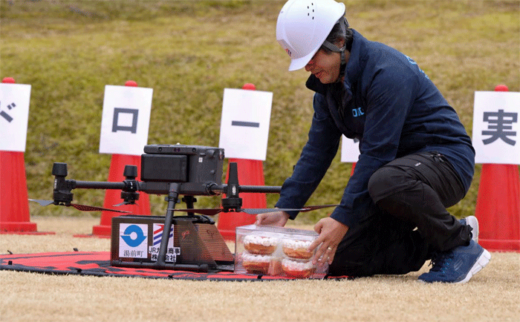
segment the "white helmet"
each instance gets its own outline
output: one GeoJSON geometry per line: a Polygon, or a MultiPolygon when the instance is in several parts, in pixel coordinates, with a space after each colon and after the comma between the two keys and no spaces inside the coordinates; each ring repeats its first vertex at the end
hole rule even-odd
{"type": "Polygon", "coordinates": [[[338,3],[333,0],[289,0],[282,8],[278,17],[276,35],[277,40],[291,58],[291,63],[289,67],[289,71],[293,71],[305,67],[322,45],[338,20],[345,14],[345,5],[342,3],[338,3]]]}

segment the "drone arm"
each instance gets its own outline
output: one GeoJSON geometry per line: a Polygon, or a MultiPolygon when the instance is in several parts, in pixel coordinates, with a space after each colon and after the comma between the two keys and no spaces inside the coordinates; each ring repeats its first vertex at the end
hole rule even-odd
{"type": "Polygon", "coordinates": [[[144,189],[136,179],[137,173],[137,168],[134,166],[127,166],[126,165],[124,175],[127,179],[122,182],[95,182],[85,181],[67,180],[66,177],[68,175],[67,164],[65,163],[54,163],[53,166],[52,173],[55,177],[53,196],[54,204],[61,205],[70,206],[73,199],[72,190],[77,188],[90,189],[101,189],[122,190],[122,194],[121,197],[128,203],[132,204],[139,199],[139,195],[136,191],[144,189]]]}
{"type": "Polygon", "coordinates": [[[119,190],[125,190],[126,186],[124,182],[100,182],[80,181],[70,180],[68,181],[74,182],[74,188],[91,189],[100,189],[119,190]]]}
{"type": "MultiPolygon", "coordinates": [[[[237,190],[241,193],[280,193],[282,187],[278,186],[244,186],[240,185],[237,190]]],[[[228,189],[228,185],[224,184],[220,185],[213,183],[212,184],[208,184],[207,189],[208,194],[213,195],[219,195],[222,193],[227,193],[228,189]]]]}
{"type": "Polygon", "coordinates": [[[121,197],[124,201],[124,204],[135,204],[135,201],[139,199],[139,193],[135,192],[141,189],[140,183],[134,179],[128,179],[122,182],[98,182],[78,181],[77,180],[75,184],[76,188],[93,189],[119,190],[121,190],[121,197]]]}
{"type": "Polygon", "coordinates": [[[239,186],[239,191],[243,193],[280,193],[282,187],[278,186],[239,186]]]}

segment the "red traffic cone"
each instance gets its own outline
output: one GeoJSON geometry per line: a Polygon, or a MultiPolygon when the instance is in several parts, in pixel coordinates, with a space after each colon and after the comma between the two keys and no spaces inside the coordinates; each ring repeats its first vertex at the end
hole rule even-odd
{"type": "MultiPolygon", "coordinates": [[[[106,208],[128,211],[133,214],[144,215],[150,215],[150,203],[148,194],[139,191],[139,200],[137,200],[135,205],[125,205],[114,207],[114,205],[122,203],[121,195],[121,191],[117,190],[106,190],[103,207],[106,208]]],[[[132,165],[137,166],[138,172],[137,178],[140,178],[141,168],[141,156],[114,154],[112,156],[108,179],[109,182],[121,182],[127,179],[123,176],[125,165],[132,165]]],[[[108,211],[102,211],[101,216],[100,225],[93,226],[93,231],[92,235],[74,235],[74,237],[97,237],[110,238],[111,236],[112,224],[112,218],[119,216],[123,213],[110,212],[108,211]]],[[[130,80],[125,82],[125,86],[137,87],[137,82],[130,80]]]]}
{"type": "Polygon", "coordinates": [[[2,81],[2,83],[7,83],[14,84],[15,82],[14,78],[10,77],[5,77],[2,81]]]}
{"type": "MultiPolygon", "coordinates": [[[[30,222],[29,204],[28,197],[24,156],[24,152],[6,151],[0,151],[0,234],[56,234],[53,232],[37,232],[37,224],[30,222]]],[[[14,84],[15,80],[9,76],[3,79],[2,83],[7,83],[14,84]]]]}
{"type": "MultiPolygon", "coordinates": [[[[237,163],[239,185],[250,185],[261,186],[265,185],[263,170],[263,162],[258,160],[237,159],[231,158],[228,163],[234,162],[237,163]]],[[[254,224],[256,217],[252,215],[241,212],[226,213],[222,212],[219,215],[217,226],[219,231],[226,241],[234,241],[236,237],[235,229],[239,226],[254,224]]],[[[242,208],[267,208],[266,196],[265,193],[243,193],[239,196],[242,198],[242,208]]],[[[247,83],[241,88],[248,90],[255,90],[255,84],[247,83]]],[[[226,182],[228,181],[229,175],[229,167],[226,176],[226,182]]]]}
{"type": "MultiPolygon", "coordinates": [[[[513,251],[520,252],[520,179],[517,165],[495,164],[483,164],[481,174],[476,207],[476,217],[479,219],[480,225],[479,243],[486,249],[494,251],[513,251]]],[[[504,85],[498,85],[494,91],[508,91],[508,88],[504,85]]]]}

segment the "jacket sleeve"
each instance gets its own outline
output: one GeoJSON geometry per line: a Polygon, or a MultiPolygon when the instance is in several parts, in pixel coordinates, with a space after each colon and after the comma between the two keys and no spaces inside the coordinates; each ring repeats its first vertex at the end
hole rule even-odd
{"type": "MultiPolygon", "coordinates": [[[[280,197],[275,206],[279,208],[299,208],[303,207],[321,181],[329,167],[337,152],[341,135],[334,122],[331,116],[325,99],[323,95],[316,93],[313,100],[314,113],[310,130],[308,136],[308,140],[294,169],[292,176],[285,180],[281,190],[280,197]]],[[[298,214],[297,210],[289,213],[291,219],[294,219],[298,214]]]]}
{"type": "Polygon", "coordinates": [[[362,139],[360,143],[360,155],[353,175],[347,184],[340,204],[331,214],[332,218],[350,227],[354,226],[368,213],[371,206],[373,204],[368,192],[368,183],[371,176],[381,167],[396,158],[403,126],[414,102],[416,86],[415,77],[405,72],[400,73],[390,67],[378,72],[363,94],[366,98],[367,106],[365,124],[362,139]]]}

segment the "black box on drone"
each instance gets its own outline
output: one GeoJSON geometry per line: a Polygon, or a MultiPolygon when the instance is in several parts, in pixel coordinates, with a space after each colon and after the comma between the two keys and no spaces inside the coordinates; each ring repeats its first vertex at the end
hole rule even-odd
{"type": "Polygon", "coordinates": [[[224,149],[220,148],[200,146],[176,145],[147,145],[144,149],[145,154],[141,155],[141,181],[154,182],[176,182],[193,184],[197,185],[209,182],[213,182],[221,185],[224,159],[224,149]]]}

